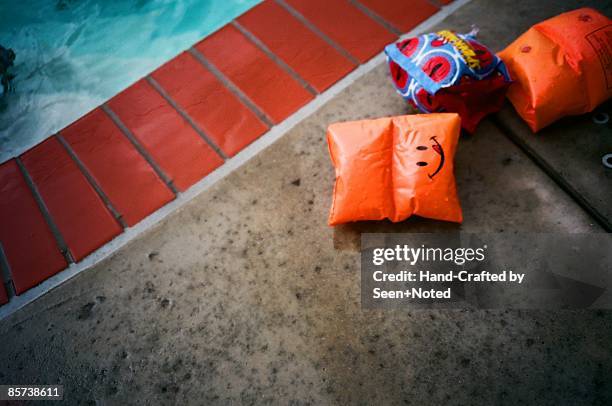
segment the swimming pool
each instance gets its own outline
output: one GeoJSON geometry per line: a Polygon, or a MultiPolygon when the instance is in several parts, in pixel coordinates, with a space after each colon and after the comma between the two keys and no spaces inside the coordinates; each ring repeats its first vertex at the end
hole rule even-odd
{"type": "Polygon", "coordinates": [[[0,163],[20,153],[61,129],[204,37],[261,1],[257,0],[30,0],[26,3],[12,0],[0,0],[0,45],[14,49],[17,55],[12,72],[17,75],[13,81],[15,92],[0,98],[0,163]]]}

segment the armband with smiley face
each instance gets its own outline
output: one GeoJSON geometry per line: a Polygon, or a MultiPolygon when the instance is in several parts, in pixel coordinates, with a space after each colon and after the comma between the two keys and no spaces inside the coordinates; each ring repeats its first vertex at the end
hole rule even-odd
{"type": "Polygon", "coordinates": [[[355,221],[388,219],[395,223],[414,215],[434,219],[462,223],[462,212],[456,190],[453,161],[460,132],[460,117],[454,113],[436,113],[426,115],[420,114],[331,124],[328,129],[327,136],[329,151],[336,175],[332,206],[329,217],[329,225],[335,225],[355,221]]]}

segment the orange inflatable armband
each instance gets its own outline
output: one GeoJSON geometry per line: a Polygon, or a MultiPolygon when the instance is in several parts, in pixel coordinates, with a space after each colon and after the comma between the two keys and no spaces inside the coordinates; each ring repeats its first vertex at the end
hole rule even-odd
{"type": "Polygon", "coordinates": [[[363,220],[379,220],[387,218],[394,222],[401,221],[413,215],[447,221],[462,222],[462,213],[456,190],[453,162],[461,126],[460,116],[455,113],[434,113],[423,115],[411,115],[332,124],[328,129],[327,138],[331,159],[336,171],[336,179],[329,221],[330,225],[363,220]]]}
{"type": "Polygon", "coordinates": [[[514,81],[508,92],[508,97],[518,113],[535,132],[566,115],[575,115],[587,113],[612,96],[612,20],[590,8],[583,8],[562,14],[533,26],[499,54],[509,71],[514,81]]]}

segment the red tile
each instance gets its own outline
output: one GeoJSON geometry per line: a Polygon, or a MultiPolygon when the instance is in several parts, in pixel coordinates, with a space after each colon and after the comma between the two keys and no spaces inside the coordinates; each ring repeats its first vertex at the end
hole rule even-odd
{"type": "Polygon", "coordinates": [[[439,1],[441,4],[446,5],[450,4],[453,0],[439,0],[439,1]]]}
{"type": "Polygon", "coordinates": [[[78,261],[120,233],[122,229],[87,180],[78,167],[55,137],[51,137],[26,153],[22,157],[22,161],[38,190],[54,222],[58,228],[73,256],[78,261]]]}
{"type": "Polygon", "coordinates": [[[58,272],[66,267],[67,263],[56,244],[55,240],[38,206],[15,161],[12,160],[0,165],[0,238],[9,266],[16,293],[20,294],[58,272]]]}
{"type": "Polygon", "coordinates": [[[377,14],[402,32],[408,32],[420,23],[438,11],[438,8],[425,0],[361,0],[361,3],[377,14]]]}
{"type": "MultiPolygon", "coordinates": [[[[285,0],[289,4],[327,35],[363,63],[384,49],[384,46],[394,41],[396,36],[345,0],[285,0]]],[[[398,0],[402,2],[406,0],[398,0]]]]}
{"type": "Polygon", "coordinates": [[[164,89],[171,97],[212,140],[226,155],[232,156],[263,134],[268,129],[251,110],[244,105],[209,71],[189,53],[183,53],[158,69],[151,75],[164,89]]]}
{"type": "Polygon", "coordinates": [[[176,187],[182,192],[201,179],[223,163],[223,160],[154,88],[143,79],[136,83],[109,101],[108,105],[119,117],[169,177],[173,180],[176,187]]]}
{"type": "Polygon", "coordinates": [[[320,93],[350,72],[355,66],[347,59],[283,8],[271,0],[266,0],[239,18],[239,22],[265,44],[273,53],[279,57],[315,88],[320,93]]]}
{"type": "Polygon", "coordinates": [[[8,303],[8,296],[3,283],[2,283],[0,279],[0,305],[2,305],[6,303],[8,303]]]}
{"type": "Polygon", "coordinates": [[[312,95],[285,71],[281,68],[233,26],[228,25],[223,28],[196,45],[196,49],[202,53],[235,84],[277,124],[312,99],[312,95]]]}
{"type": "Polygon", "coordinates": [[[122,215],[128,225],[132,226],[149,214],[173,199],[173,194],[139,153],[105,113],[98,108],[60,132],[61,133],[116,208],[122,215]]]}

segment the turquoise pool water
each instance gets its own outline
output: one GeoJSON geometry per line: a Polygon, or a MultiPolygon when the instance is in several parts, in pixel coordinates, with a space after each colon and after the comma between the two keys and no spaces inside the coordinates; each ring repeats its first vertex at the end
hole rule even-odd
{"type": "Polygon", "coordinates": [[[16,53],[15,65],[11,71],[17,75],[13,82],[15,89],[13,93],[0,95],[0,163],[20,153],[61,129],[190,46],[259,2],[259,0],[0,0],[0,45],[14,49],[16,53]]]}

